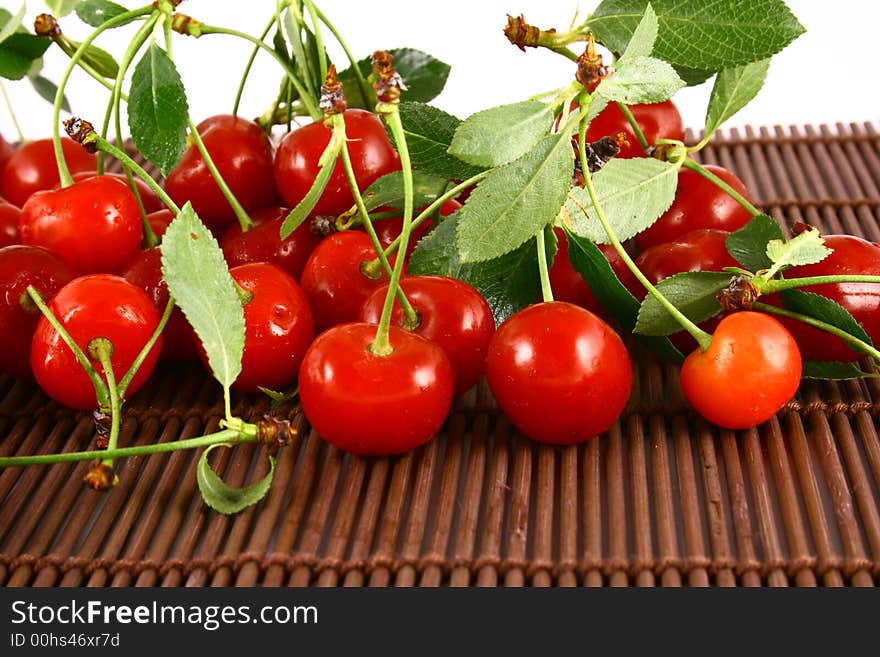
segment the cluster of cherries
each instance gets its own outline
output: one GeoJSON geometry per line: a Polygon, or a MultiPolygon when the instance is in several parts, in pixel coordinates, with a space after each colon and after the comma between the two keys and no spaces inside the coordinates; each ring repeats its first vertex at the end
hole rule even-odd
{"type": "MultiPolygon", "coordinates": [[[[489,305],[473,287],[457,279],[438,276],[403,276],[400,287],[414,312],[404,313],[396,303],[385,354],[374,349],[389,283],[368,233],[355,229],[320,235],[309,221],[281,240],[281,224],[312,187],[332,132],[320,121],[292,130],[276,146],[256,123],[224,114],[205,120],[196,127],[219,173],[250,219],[240,222],[197,148],[191,145],[163,183],[168,196],[179,206],[188,201],[218,240],[232,276],[242,292],[246,332],[242,371],[232,387],[241,391],[282,390],[297,383],[304,414],[320,435],[340,448],[359,454],[403,453],[425,442],[440,429],[454,400],[484,376],[501,409],[526,436],[549,443],[572,444],[601,434],[618,418],[630,396],[632,372],[628,352],[583,279],[569,263],[565,233],[556,228],[559,250],[548,273],[555,300],[536,303],[513,315],[496,329],[489,305]]],[[[160,238],[175,215],[140,181],[135,195],[121,174],[96,175],[96,158],[67,138],[60,143],[74,182],[61,187],[51,140],[34,140],[14,149],[0,140],[0,326],[0,370],[16,377],[33,378],[54,400],[73,408],[94,409],[95,389],[82,366],[27,290],[32,285],[73,340],[102,372],[90,342],[101,336],[112,343],[110,361],[117,378],[128,370],[155,330],[168,300],[158,246],[143,247],[142,209],[154,234],[160,238]]],[[[690,353],[680,376],[685,395],[700,413],[719,425],[742,429],[765,420],[795,393],[800,377],[802,358],[852,361],[859,357],[841,341],[792,321],[787,329],[768,315],[740,311],[705,327],[715,333],[709,350],[695,349],[689,334],[674,336],[676,344],[690,353]],[[760,391],[730,404],[730,380],[760,391]],[[752,358],[728,357],[745,337],[753,341],[752,358]]],[[[682,271],[718,271],[737,264],[725,249],[726,236],[752,219],[749,211],[697,172],[681,170],[675,202],[653,226],[636,237],[637,265],[652,283],[682,271]]],[[[349,153],[360,190],[402,166],[378,115],[351,108],[344,113],[349,153]]],[[[158,358],[207,361],[196,335],[177,308],[159,339],[126,385],[130,396],[147,380],[158,358]]],[[[833,254],[817,265],[798,268],[797,275],[856,273],[880,274],[880,247],[852,236],[826,236],[833,254]]],[[[874,339],[880,339],[880,296],[874,286],[840,283],[814,289],[846,307],[874,339]]],[[[681,118],[671,101],[630,108],[648,141],[685,138],[681,118]]],[[[335,218],[355,203],[339,161],[311,216],[335,218]]],[[[624,115],[612,104],[588,126],[588,142],[625,130],[631,138],[618,157],[644,156],[624,115]]],[[[619,278],[640,299],[647,294],[611,247],[601,247],[619,278]]],[[[386,248],[402,233],[402,216],[375,222],[380,242],[386,248]]],[[[730,171],[710,165],[708,169],[746,198],[746,188],[730,171]]],[[[411,245],[432,227],[426,221],[413,233],[411,245]]],[[[440,209],[444,216],[461,205],[451,200],[440,209]]]]}

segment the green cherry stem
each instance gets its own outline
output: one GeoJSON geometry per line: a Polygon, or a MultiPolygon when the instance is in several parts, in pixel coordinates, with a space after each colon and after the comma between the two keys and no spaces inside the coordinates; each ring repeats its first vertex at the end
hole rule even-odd
{"type": "Polygon", "coordinates": [[[155,10],[152,4],[142,8],[122,13],[108,20],[89,35],[71,56],[68,65],[60,78],[53,106],[53,139],[56,162],[58,168],[61,186],[67,187],[74,183],[63,154],[60,137],[60,113],[64,98],[64,92],[72,72],[83,55],[94,40],[103,32],[141,17],[152,14],[155,10]]]}
{"type": "Polygon", "coordinates": [[[257,442],[257,426],[243,423],[248,429],[247,433],[237,429],[225,429],[208,435],[171,442],[103,450],[96,450],[27,456],[4,457],[0,458],[0,467],[17,467],[33,465],[44,465],[85,461],[96,459],[116,459],[206,447],[217,444],[230,443],[248,443],[257,442]]]}
{"type": "Polygon", "coordinates": [[[548,259],[547,257],[544,231],[542,228],[536,235],[538,266],[542,292],[542,297],[544,302],[550,302],[554,301],[549,275],[548,259]]]}
{"type": "Polygon", "coordinates": [[[305,0],[304,4],[308,12],[313,25],[313,34],[315,38],[315,44],[318,57],[319,71],[319,79],[323,80],[327,77],[328,65],[326,52],[320,27],[320,21],[316,7],[311,0],[305,0]]]}
{"type": "Polygon", "coordinates": [[[0,80],[0,95],[2,95],[7,110],[17,134],[19,143],[24,144],[27,140],[18,121],[11,102],[5,87],[0,80]]]}
{"type": "Polygon", "coordinates": [[[163,332],[168,321],[175,306],[174,298],[169,296],[169,298],[159,322],[150,337],[136,357],[129,368],[123,376],[118,385],[118,393],[120,397],[124,399],[127,389],[137,372],[163,332]]]}
{"type": "Polygon", "coordinates": [[[843,330],[826,322],[789,310],[760,302],[754,302],[751,306],[752,310],[794,319],[813,327],[841,338],[855,349],[872,357],[875,361],[880,362],[880,351],[872,346],[843,330]]]}
{"type": "Polygon", "coordinates": [[[683,159],[683,166],[699,174],[723,190],[735,200],[754,217],[763,213],[758,209],[751,202],[734,189],[728,184],[710,171],[689,157],[683,159]]]}
{"type": "Polygon", "coordinates": [[[841,275],[830,275],[794,278],[764,280],[758,275],[752,282],[762,294],[771,294],[780,291],[815,285],[845,283],[880,283],[880,276],[855,274],[849,275],[839,274],[841,275]]]}
{"type": "Polygon", "coordinates": [[[697,342],[703,352],[710,346],[712,335],[701,329],[688,318],[658,290],[644,275],[621,244],[607,220],[601,207],[594,187],[586,158],[586,123],[581,121],[579,127],[579,156],[584,177],[585,185],[594,208],[596,216],[613,246],[628,268],[639,281],[655,298],[697,342]]]}
{"type": "Polygon", "coordinates": [[[357,61],[340,33],[317,6],[311,3],[317,16],[320,20],[328,29],[339,44],[348,60],[362,95],[368,107],[371,103],[371,101],[374,97],[373,91],[362,72],[357,61]]]}
{"type": "Polygon", "coordinates": [[[624,103],[616,100],[616,104],[629,123],[639,143],[646,154],[649,152],[650,147],[640,125],[638,123],[629,107],[624,103]]]}
{"type": "Polygon", "coordinates": [[[94,387],[98,406],[103,409],[111,408],[111,401],[107,385],[101,378],[87,356],[43,300],[39,292],[32,286],[28,286],[26,290],[31,299],[50,324],[58,333],[85,371],[94,387]]]}
{"type": "MultiPolygon", "coordinates": [[[[107,338],[94,338],[89,345],[89,352],[98,358],[95,359],[101,363],[104,373],[110,399],[110,407],[111,427],[106,450],[113,450],[117,448],[119,435],[122,400],[122,394],[118,389],[111,359],[113,348],[112,344],[107,338]]],[[[100,463],[112,468],[114,463],[114,459],[104,458],[100,463]]]]}
{"type": "Polygon", "coordinates": [[[389,339],[390,325],[394,299],[399,285],[405,259],[406,250],[412,227],[413,205],[413,180],[411,163],[403,127],[396,103],[381,103],[376,106],[377,113],[381,114],[388,125],[399,154],[402,171],[404,194],[404,212],[397,257],[391,276],[375,339],[370,348],[373,353],[380,356],[388,356],[394,351],[389,339]]]}
{"type": "MultiPolygon", "coordinates": [[[[232,110],[232,115],[237,116],[240,104],[243,94],[246,81],[249,75],[257,54],[260,50],[259,45],[254,47],[248,59],[243,72],[237,89],[232,110]]],[[[271,18],[258,38],[262,42],[264,42],[269,32],[278,19],[278,8],[271,18]]]]}

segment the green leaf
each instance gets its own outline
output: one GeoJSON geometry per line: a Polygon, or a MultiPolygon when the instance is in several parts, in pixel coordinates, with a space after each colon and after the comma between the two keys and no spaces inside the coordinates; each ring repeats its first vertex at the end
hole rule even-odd
{"type": "Polygon", "coordinates": [[[767,255],[767,246],[771,241],[784,239],[784,233],[778,222],[767,214],[760,214],[751,219],[746,225],[730,234],[725,241],[728,253],[739,263],[749,271],[756,272],[767,269],[773,264],[767,255]]]}
{"type": "MultiPolygon", "coordinates": [[[[601,305],[617,323],[624,332],[631,333],[636,324],[640,303],[618,279],[607,259],[595,243],[572,232],[567,226],[563,226],[567,239],[569,259],[574,269],[582,276],[601,305]]],[[[667,360],[678,363],[682,362],[683,356],[666,337],[637,335],[636,338],[659,356],[667,360]]]]}
{"type": "Polygon", "coordinates": [[[766,255],[773,264],[766,274],[768,278],[788,267],[813,264],[821,261],[833,251],[824,245],[824,241],[817,228],[812,228],[801,233],[790,240],[786,241],[778,239],[771,240],[766,246],[766,255]]]}
{"type": "MultiPolygon", "coordinates": [[[[671,205],[674,199],[677,186],[679,167],[653,158],[618,159],[614,158],[593,176],[592,180],[600,206],[619,240],[624,241],[652,225],[671,205]]],[[[563,222],[571,225],[576,233],[597,243],[608,243],[608,238],[597,218],[591,215],[595,212],[587,191],[580,187],[573,187],[563,210],[571,220],[563,222]]]]}
{"type": "MultiPolygon", "coordinates": [[[[532,239],[517,249],[498,258],[477,263],[461,263],[456,246],[456,235],[458,216],[454,213],[443,220],[440,224],[418,243],[410,259],[408,274],[429,274],[451,276],[467,282],[480,292],[487,301],[493,313],[496,325],[499,325],[514,313],[539,300],[541,296],[541,288],[539,279],[536,240],[532,239]]],[[[555,234],[549,226],[545,230],[545,242],[548,260],[552,260],[556,252],[555,234]]]]}
{"type": "Polygon", "coordinates": [[[862,378],[878,378],[879,374],[862,371],[855,363],[849,363],[830,361],[804,361],[802,367],[802,378],[808,379],[831,380],[850,380],[862,378]]]}
{"type": "Polygon", "coordinates": [[[156,166],[164,177],[178,163],[184,151],[186,144],[188,106],[184,87],[178,72],[173,63],[164,51],[155,44],[151,44],[135,68],[130,87],[128,107],[128,123],[132,138],[139,152],[156,166]]]}
{"type": "MultiPolygon", "coordinates": [[[[83,62],[89,65],[101,76],[110,79],[114,79],[118,76],[119,65],[111,54],[92,44],[90,44],[85,50],[81,57],[83,62]]],[[[71,46],[76,50],[81,45],[77,42],[69,40],[71,46]]]]}
{"type": "MultiPolygon", "coordinates": [[[[651,57],[635,57],[620,64],[614,74],[602,80],[595,91],[596,97],[608,101],[618,101],[629,105],[657,103],[667,100],[685,85],[672,66],[667,62],[651,57]]],[[[590,105],[589,121],[599,113],[590,105]]]]}
{"type": "Polygon", "coordinates": [[[320,89],[323,83],[321,79],[316,57],[317,53],[314,44],[314,37],[310,30],[297,21],[293,15],[296,8],[295,3],[291,3],[290,10],[285,15],[283,22],[291,48],[292,60],[297,77],[306,84],[306,89],[313,88],[316,95],[320,94],[320,89]]]}
{"type": "MultiPolygon", "coordinates": [[[[57,85],[43,76],[38,75],[29,79],[33,87],[39,96],[51,104],[54,104],[57,91],[57,85]]],[[[62,100],[62,109],[67,112],[71,112],[71,107],[65,94],[62,100]]]]}
{"type": "Polygon", "coordinates": [[[437,108],[423,103],[404,102],[399,105],[400,118],[402,122],[412,164],[414,170],[438,175],[450,180],[465,180],[479,173],[482,169],[466,163],[447,153],[456,129],[461,123],[460,119],[437,108]]]}
{"type": "Polygon", "coordinates": [[[652,54],[653,48],[657,38],[659,25],[657,17],[650,2],[648,2],[645,8],[644,13],[634,33],[627,46],[626,50],[617,63],[617,66],[621,66],[633,58],[642,57],[648,57],[652,54]]]}
{"type": "MultiPolygon", "coordinates": [[[[368,211],[372,211],[384,206],[388,206],[399,209],[404,208],[403,172],[397,171],[382,176],[370,185],[363,193],[365,204],[368,211]]],[[[413,207],[418,208],[428,205],[437,199],[445,190],[447,182],[445,178],[431,174],[414,171],[413,176],[413,207]]]]}
{"type": "Polygon", "coordinates": [[[76,14],[82,21],[93,27],[99,27],[109,20],[127,12],[126,8],[108,0],[85,0],[76,6],[76,14]]]}
{"type": "MultiPolygon", "coordinates": [[[[223,514],[235,514],[257,503],[265,497],[269,490],[274,475],[275,465],[275,458],[269,455],[270,467],[267,475],[252,485],[239,489],[233,488],[226,484],[214,471],[208,462],[208,456],[213,449],[221,445],[214,445],[205,449],[198,461],[197,470],[197,482],[204,501],[211,508],[223,514]]],[[[233,445],[222,445],[229,448],[233,445]]]]}
{"type": "MultiPolygon", "coordinates": [[[[739,0],[706,2],[702,0],[653,0],[652,5],[658,19],[659,31],[652,55],[675,65],[710,71],[716,71],[765,59],[780,51],[805,31],[782,0],[739,0]]],[[[614,52],[624,53],[645,11],[647,0],[603,0],[593,13],[588,23],[599,41],[614,52]]]]}
{"type": "Polygon", "coordinates": [[[462,208],[457,238],[460,258],[465,262],[490,260],[518,248],[555,219],[563,204],[573,176],[574,164],[569,136],[563,132],[543,138],[526,154],[517,160],[494,169],[472,192],[462,208]]]}
{"type": "Polygon", "coordinates": [[[79,5],[82,0],[45,0],[47,6],[55,17],[59,18],[70,14],[79,5]]]}
{"type": "MultiPolygon", "coordinates": [[[[396,48],[389,51],[393,57],[393,64],[409,89],[404,94],[405,101],[427,103],[436,97],[444,88],[450,72],[449,65],[422,51],[411,48],[396,48]]],[[[343,84],[343,88],[349,107],[359,107],[373,110],[374,99],[364,99],[358,86],[352,69],[348,68],[339,73],[339,79],[343,84]]],[[[371,74],[371,58],[365,58],[357,63],[364,76],[371,74]]]]}
{"type": "MultiPolygon", "coordinates": [[[[726,273],[700,271],[680,273],[662,280],[655,287],[688,318],[695,323],[704,321],[720,313],[722,309],[715,297],[730,283],[731,274],[726,273]]],[[[681,326],[657,300],[650,292],[642,302],[634,332],[646,335],[669,335],[682,330],[681,326]]]]}
{"type": "Polygon", "coordinates": [[[862,327],[847,309],[831,299],[815,293],[794,289],[779,292],[779,296],[784,308],[803,315],[817,319],[840,329],[864,342],[869,345],[873,346],[871,339],[862,327]]]}
{"type": "Polygon", "coordinates": [[[14,16],[8,11],[4,9],[0,9],[0,42],[2,42],[10,36],[23,28],[22,22],[26,12],[26,3],[23,2],[21,7],[14,16]]]}
{"type": "Polygon", "coordinates": [[[677,65],[675,68],[677,73],[687,86],[695,86],[701,84],[706,81],[714,75],[716,71],[710,71],[698,69],[677,65]]]}
{"type": "Polygon", "coordinates": [[[169,291],[197,334],[206,353],[214,376],[227,390],[240,373],[245,336],[244,312],[236,287],[216,239],[200,220],[188,201],[167,229],[160,246],[163,276],[167,283],[169,291]]]}
{"type": "Polygon", "coordinates": [[[529,100],[523,102],[495,107],[475,113],[458,126],[448,152],[452,155],[472,165],[488,168],[508,163],[527,153],[540,139],[548,134],[553,122],[554,106],[540,101],[529,100]]]}
{"type": "Polygon", "coordinates": [[[50,39],[22,32],[15,32],[0,42],[0,77],[12,80],[20,80],[28,74],[33,62],[39,60],[52,43],[50,39]]]}
{"type": "Polygon", "coordinates": [[[763,86],[769,68],[770,58],[737,67],[725,69],[719,72],[712,90],[705,123],[705,135],[712,135],[718,127],[744,107],[756,96],[763,86]]]}

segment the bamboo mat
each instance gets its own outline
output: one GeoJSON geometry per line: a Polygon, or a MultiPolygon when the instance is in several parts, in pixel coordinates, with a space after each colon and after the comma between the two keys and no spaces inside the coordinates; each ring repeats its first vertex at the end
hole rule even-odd
{"type": "MultiPolygon", "coordinates": [[[[880,586],[880,381],[806,382],[778,416],[754,430],[733,432],[710,426],[689,411],[678,390],[677,371],[635,348],[635,387],[628,408],[608,433],[586,444],[567,448],[542,447],[517,435],[481,384],[458,401],[439,437],[409,455],[390,459],[355,459],[331,447],[310,431],[294,405],[271,409],[263,398],[237,397],[235,413],[252,420],[268,413],[292,419],[301,432],[295,442],[281,452],[271,493],[257,506],[229,518],[206,509],[196,489],[194,452],[126,459],[119,468],[120,484],[109,494],[94,493],[81,485],[87,463],[0,471],[0,584],[7,586],[592,586],[880,586]]],[[[880,135],[873,124],[732,131],[718,136],[701,157],[737,171],[762,208],[787,224],[803,220],[829,233],[847,232],[880,242],[880,135]]],[[[141,444],[197,436],[216,429],[223,412],[219,387],[196,366],[176,370],[164,365],[125,409],[120,444],[141,444]]],[[[0,377],[0,451],[3,455],[86,449],[96,438],[91,416],[58,407],[32,386],[0,377]]],[[[234,486],[264,474],[266,457],[250,446],[218,454],[214,467],[234,486]]]]}

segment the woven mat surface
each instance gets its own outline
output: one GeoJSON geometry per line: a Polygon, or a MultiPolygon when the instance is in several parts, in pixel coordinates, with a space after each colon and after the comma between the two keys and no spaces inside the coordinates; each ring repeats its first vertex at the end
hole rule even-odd
{"type": "MultiPolygon", "coordinates": [[[[235,413],[252,420],[268,413],[292,419],[300,431],[295,443],[281,452],[271,493],[257,506],[229,518],[205,508],[196,488],[194,452],[126,459],[119,468],[120,484],[109,494],[94,493],[81,485],[87,463],[0,471],[0,583],[4,586],[438,586],[681,586],[880,586],[880,380],[805,383],[777,417],[754,430],[734,432],[712,427],[691,413],[678,392],[677,369],[634,349],[635,384],[629,406],[608,433],[584,445],[567,448],[542,447],[517,435],[481,384],[458,401],[439,437],[411,454],[391,459],[357,459],[335,450],[310,431],[294,405],[269,410],[267,400],[237,396],[235,413]]],[[[717,137],[700,158],[736,170],[762,208],[789,225],[802,220],[828,233],[846,232],[880,242],[880,134],[874,124],[731,131],[717,137]]],[[[223,410],[219,387],[197,367],[162,368],[126,407],[120,443],[134,445],[197,436],[216,429],[223,410]]],[[[5,455],[86,449],[97,439],[90,415],[60,408],[32,386],[0,377],[0,453],[5,455]]],[[[215,468],[234,486],[264,474],[266,458],[249,446],[217,454],[215,468]]]]}

